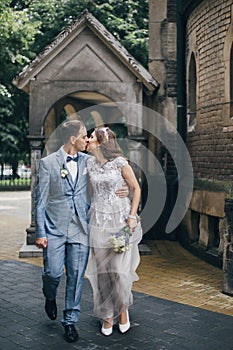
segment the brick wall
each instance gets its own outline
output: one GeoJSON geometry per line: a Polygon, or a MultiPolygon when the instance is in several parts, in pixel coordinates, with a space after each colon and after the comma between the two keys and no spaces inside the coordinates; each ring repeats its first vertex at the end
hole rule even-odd
{"type": "MultiPolygon", "coordinates": [[[[197,103],[197,124],[195,130],[187,134],[187,145],[192,159],[195,177],[217,180],[233,180],[233,134],[232,127],[228,127],[224,121],[225,85],[225,77],[224,48],[225,40],[231,19],[231,10],[232,0],[204,0],[196,7],[188,18],[186,30],[187,49],[186,56],[189,57],[190,51],[195,47],[195,54],[197,65],[197,80],[199,95],[197,103]],[[195,43],[190,39],[195,37],[195,43]]],[[[233,122],[229,121],[229,125],[233,122]]]]}

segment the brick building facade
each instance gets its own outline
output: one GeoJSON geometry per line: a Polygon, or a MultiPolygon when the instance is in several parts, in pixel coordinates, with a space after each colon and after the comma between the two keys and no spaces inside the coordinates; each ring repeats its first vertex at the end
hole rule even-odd
{"type": "MultiPolygon", "coordinates": [[[[227,67],[230,63],[230,58],[231,48],[227,39],[229,33],[233,34],[233,20],[231,12],[233,1],[219,0],[212,1],[202,1],[192,12],[187,19],[186,32],[186,54],[187,80],[191,79],[192,75],[191,69],[192,59],[196,67],[196,107],[195,126],[188,125],[187,143],[192,160],[195,177],[214,180],[227,181],[233,181],[233,121],[230,117],[229,110],[229,105],[230,101],[229,94],[230,86],[229,81],[230,77],[225,74],[227,67]]],[[[190,106],[189,95],[194,92],[187,81],[187,111],[190,112],[192,107],[190,106]]]]}
{"type": "Polygon", "coordinates": [[[225,276],[223,289],[227,292],[232,293],[232,249],[233,235],[231,218],[233,214],[232,208],[233,152],[232,90],[233,48],[233,2],[229,0],[215,0],[210,3],[209,1],[197,1],[192,10],[183,5],[183,17],[186,24],[185,37],[186,46],[185,55],[186,79],[187,123],[187,144],[192,160],[195,179],[195,186],[193,196],[187,216],[186,225],[190,243],[195,247],[216,260],[223,261],[225,276]]]}
{"type": "MultiPolygon", "coordinates": [[[[232,112],[233,88],[233,4],[232,0],[186,0],[168,1],[150,0],[150,46],[149,57],[150,71],[153,75],[159,67],[162,73],[158,82],[165,88],[159,91],[158,98],[164,108],[159,111],[165,116],[171,113],[171,103],[177,110],[177,119],[172,121],[177,124],[177,129],[185,141],[192,161],[194,177],[194,190],[188,211],[178,230],[179,240],[193,251],[197,252],[210,261],[220,266],[223,262],[225,272],[232,260],[232,246],[233,240],[232,223],[233,209],[232,200],[233,184],[233,116],[232,112]],[[175,52],[173,42],[175,35],[177,44],[175,52]]],[[[233,289],[225,283],[226,292],[233,289]]]]}

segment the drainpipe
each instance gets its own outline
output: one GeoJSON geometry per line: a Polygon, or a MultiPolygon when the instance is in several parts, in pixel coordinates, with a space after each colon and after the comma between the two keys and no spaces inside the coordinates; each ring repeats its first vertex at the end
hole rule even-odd
{"type": "Polygon", "coordinates": [[[185,33],[185,23],[184,18],[182,12],[182,6],[183,0],[177,0],[177,11],[176,15],[177,21],[177,46],[176,50],[177,60],[177,130],[185,143],[186,139],[186,131],[187,127],[186,114],[186,79],[185,56],[185,40],[186,42],[185,33]]]}
{"type": "MultiPolygon", "coordinates": [[[[177,39],[176,46],[176,50],[177,76],[176,80],[177,84],[177,131],[185,143],[186,141],[186,131],[187,127],[186,116],[186,79],[185,56],[185,23],[182,11],[182,6],[183,0],[177,0],[176,15],[176,26],[177,34],[176,32],[177,39]]],[[[172,208],[174,205],[177,197],[178,187],[178,182],[179,180],[177,176],[174,182],[170,184],[171,188],[170,190],[171,196],[172,208]]],[[[179,164],[183,157],[182,150],[178,149],[177,157],[179,158],[179,164]]],[[[179,240],[179,233],[177,227],[172,234],[179,240]]]]}

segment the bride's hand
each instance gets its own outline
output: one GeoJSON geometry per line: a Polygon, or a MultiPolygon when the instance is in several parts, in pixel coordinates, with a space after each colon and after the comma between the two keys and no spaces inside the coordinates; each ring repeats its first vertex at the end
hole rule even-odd
{"type": "Polygon", "coordinates": [[[115,193],[118,197],[123,198],[128,197],[129,193],[129,189],[125,181],[123,185],[121,188],[117,189],[115,193]]]}
{"type": "Polygon", "coordinates": [[[132,218],[128,218],[127,220],[127,224],[130,229],[130,232],[133,233],[137,225],[137,220],[132,218]]]}

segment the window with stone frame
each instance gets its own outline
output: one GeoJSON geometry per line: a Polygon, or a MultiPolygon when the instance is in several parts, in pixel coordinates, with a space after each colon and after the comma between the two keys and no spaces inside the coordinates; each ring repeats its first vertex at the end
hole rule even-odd
{"type": "Polygon", "coordinates": [[[233,5],[231,5],[231,21],[228,28],[225,39],[223,53],[223,58],[225,65],[224,74],[225,90],[224,88],[225,94],[225,100],[223,112],[223,131],[226,132],[232,132],[233,128],[233,34],[233,5]]]}
{"type": "Polygon", "coordinates": [[[233,44],[231,45],[230,58],[230,117],[233,121],[233,44]]]}
{"type": "Polygon", "coordinates": [[[191,56],[189,63],[188,72],[188,94],[187,123],[187,128],[188,132],[195,130],[196,124],[196,106],[197,86],[196,63],[194,53],[192,53],[191,56]]]}

